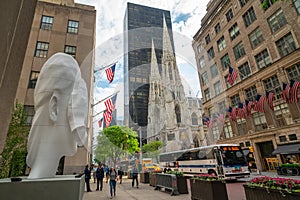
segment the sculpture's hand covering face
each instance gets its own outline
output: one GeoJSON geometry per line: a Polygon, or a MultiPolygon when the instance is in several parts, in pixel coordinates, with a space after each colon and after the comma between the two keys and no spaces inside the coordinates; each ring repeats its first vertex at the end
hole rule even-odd
{"type": "Polygon", "coordinates": [[[86,129],[88,113],[88,95],[86,85],[80,74],[78,74],[71,97],[69,102],[68,113],[69,120],[72,133],[77,144],[77,145],[81,146],[83,145],[86,147],[87,136],[86,129]]]}

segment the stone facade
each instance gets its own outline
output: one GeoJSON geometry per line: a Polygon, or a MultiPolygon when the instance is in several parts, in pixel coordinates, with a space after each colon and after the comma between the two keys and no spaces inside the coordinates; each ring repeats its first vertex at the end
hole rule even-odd
{"type": "Polygon", "coordinates": [[[163,141],[164,145],[162,152],[177,151],[175,150],[187,149],[199,144],[202,138],[200,135],[200,123],[201,115],[199,101],[194,104],[192,98],[190,101],[186,98],[176,63],[176,61],[168,30],[164,20],[163,29],[163,50],[161,72],[160,73],[155,50],[154,42],[152,40],[152,45],[150,81],[148,112],[147,138],[149,142],[156,139],[163,141]],[[195,118],[192,125],[192,116],[195,118]],[[191,108],[192,112],[186,108],[191,108]]]}
{"type": "Polygon", "coordinates": [[[93,101],[93,82],[94,58],[96,13],[95,8],[91,6],[74,3],[74,0],[39,0],[37,4],[27,47],[16,97],[16,101],[24,105],[24,109],[28,114],[27,124],[31,125],[34,113],[34,106],[33,95],[36,81],[42,66],[47,59],[57,52],[63,52],[73,55],[79,64],[83,78],[87,85],[89,99],[88,142],[88,149],[82,148],[78,148],[77,154],[71,157],[67,157],[61,160],[64,174],[81,173],[85,165],[91,162],[92,115],[92,109],[91,104],[93,101]]]}
{"type": "Polygon", "coordinates": [[[217,135],[218,143],[236,143],[242,146],[253,146],[257,169],[262,170],[274,170],[275,165],[285,162],[286,158],[284,155],[272,155],[273,150],[279,145],[300,142],[299,103],[287,104],[282,97],[282,83],[287,83],[292,79],[300,82],[300,9],[296,6],[299,1],[291,2],[276,1],[272,4],[270,0],[263,6],[260,1],[248,0],[218,0],[209,2],[206,15],[201,21],[201,27],[194,37],[193,48],[194,48],[202,91],[204,112],[208,116],[212,116],[218,111],[225,115],[229,106],[237,107],[239,102],[243,103],[247,100],[255,101],[256,94],[264,95],[268,92],[274,92],[274,111],[272,111],[267,103],[264,104],[265,112],[261,113],[254,111],[245,119],[239,117],[235,123],[227,116],[223,126],[214,126],[205,133],[217,135]],[[239,72],[238,77],[232,87],[227,83],[228,65],[239,72]]]}

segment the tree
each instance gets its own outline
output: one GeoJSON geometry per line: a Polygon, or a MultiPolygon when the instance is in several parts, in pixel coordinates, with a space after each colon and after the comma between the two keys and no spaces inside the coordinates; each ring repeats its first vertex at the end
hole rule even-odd
{"type": "Polygon", "coordinates": [[[99,134],[97,138],[98,142],[95,153],[95,158],[103,163],[106,163],[109,159],[113,162],[114,166],[118,160],[125,154],[125,152],[131,153],[131,154],[136,152],[139,151],[137,136],[137,133],[131,129],[125,126],[110,126],[112,127],[105,128],[103,131],[99,132],[99,134]]]}
{"type": "Polygon", "coordinates": [[[144,154],[149,157],[154,158],[155,158],[157,162],[159,161],[158,157],[160,153],[160,148],[162,147],[163,143],[164,142],[158,141],[153,141],[148,144],[143,145],[142,150],[143,154],[144,154]]]}
{"type": "Polygon", "coordinates": [[[0,168],[1,168],[0,177],[4,178],[5,177],[11,177],[23,175],[25,171],[26,167],[27,142],[28,135],[30,127],[25,124],[27,118],[22,105],[16,102],[9,127],[5,145],[2,154],[2,162],[0,168]]]}

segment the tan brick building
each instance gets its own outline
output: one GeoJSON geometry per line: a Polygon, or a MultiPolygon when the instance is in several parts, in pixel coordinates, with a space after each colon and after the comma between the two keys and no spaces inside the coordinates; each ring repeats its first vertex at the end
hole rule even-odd
{"type": "MultiPolygon", "coordinates": [[[[286,154],[279,154],[273,155],[272,153],[279,145],[281,149],[299,148],[300,137],[300,108],[299,103],[287,104],[282,95],[282,83],[288,83],[292,79],[300,82],[300,0],[293,0],[292,2],[249,0],[211,0],[207,6],[207,13],[201,21],[201,27],[194,37],[193,48],[194,48],[202,91],[204,112],[206,116],[212,116],[218,112],[226,114],[229,106],[238,108],[238,103],[244,103],[246,99],[254,102],[257,94],[264,95],[268,92],[274,92],[274,112],[270,108],[268,103],[264,103],[265,113],[257,112],[252,110],[252,115],[245,119],[237,117],[237,122],[232,121],[227,114],[224,126],[221,126],[215,120],[213,128],[206,133],[214,136],[216,143],[236,143],[242,146],[253,146],[257,169],[262,170],[274,170],[274,163],[281,163],[286,161],[286,154]],[[229,65],[240,73],[232,86],[227,83],[228,69],[229,65]]],[[[299,162],[299,149],[289,155],[299,162]]]]}
{"type": "MultiPolygon", "coordinates": [[[[93,102],[93,80],[94,58],[96,14],[95,8],[91,6],[74,3],[74,0],[38,0],[28,43],[16,97],[17,101],[24,105],[24,109],[28,114],[27,124],[31,125],[34,113],[34,107],[33,94],[36,82],[41,68],[47,59],[57,52],[64,52],[73,56],[79,63],[83,79],[86,81],[89,97],[89,105],[93,102]]],[[[86,164],[90,163],[91,151],[92,125],[92,109],[90,105],[89,112],[88,150],[83,147],[78,148],[78,152],[75,156],[62,159],[60,164],[61,169],[64,174],[81,173],[86,164]]]]}

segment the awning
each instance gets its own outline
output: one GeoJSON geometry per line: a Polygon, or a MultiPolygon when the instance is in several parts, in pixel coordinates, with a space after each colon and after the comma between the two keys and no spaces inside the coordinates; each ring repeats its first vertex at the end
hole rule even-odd
{"type": "Polygon", "coordinates": [[[281,145],[277,147],[277,149],[272,152],[273,156],[275,154],[295,154],[300,153],[300,143],[296,144],[291,144],[281,145]]]}

